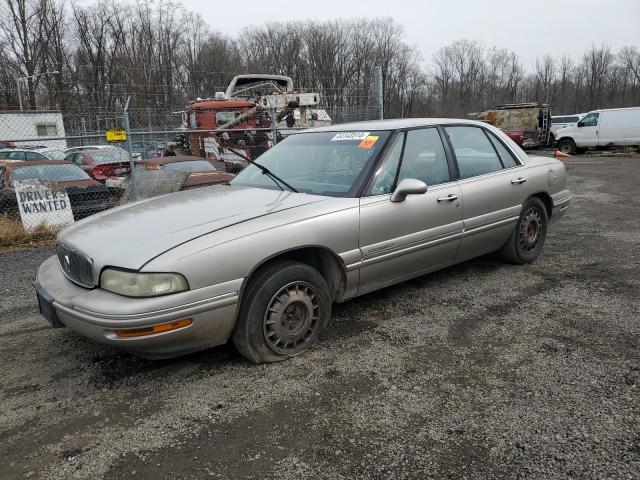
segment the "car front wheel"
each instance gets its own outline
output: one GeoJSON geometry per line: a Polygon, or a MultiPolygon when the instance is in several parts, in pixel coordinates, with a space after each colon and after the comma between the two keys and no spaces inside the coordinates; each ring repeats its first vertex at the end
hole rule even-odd
{"type": "Polygon", "coordinates": [[[234,345],[243,356],[256,363],[277,362],[299,354],[313,346],[329,320],[331,313],[331,298],[328,285],[322,275],[315,269],[305,264],[291,261],[282,261],[271,264],[257,272],[250,280],[244,292],[237,323],[233,335],[234,345]]]}
{"type": "Polygon", "coordinates": [[[543,202],[539,198],[533,197],[525,202],[516,226],[511,235],[500,251],[500,255],[505,260],[513,263],[520,264],[531,263],[541,255],[546,237],[548,221],[548,216],[546,208],[543,202]]]}
{"type": "Polygon", "coordinates": [[[571,139],[567,138],[568,139],[563,139],[559,141],[557,147],[560,152],[571,155],[575,153],[576,151],[576,146],[575,142],[571,139]]]}

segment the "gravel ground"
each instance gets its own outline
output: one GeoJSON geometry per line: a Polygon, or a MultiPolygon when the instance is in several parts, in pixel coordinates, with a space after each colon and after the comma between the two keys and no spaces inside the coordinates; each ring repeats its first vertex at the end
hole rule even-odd
{"type": "Polygon", "coordinates": [[[0,255],[0,365],[0,477],[5,478],[282,478],[469,478],[640,478],[640,358],[639,354],[640,158],[571,158],[567,162],[574,199],[570,212],[550,230],[543,258],[531,266],[512,266],[488,256],[336,306],[331,325],[317,348],[308,354],[277,365],[255,366],[243,360],[229,345],[172,361],[149,362],[91,342],[64,330],[53,330],[38,316],[31,285],[37,266],[51,253],[50,249],[0,255]]]}

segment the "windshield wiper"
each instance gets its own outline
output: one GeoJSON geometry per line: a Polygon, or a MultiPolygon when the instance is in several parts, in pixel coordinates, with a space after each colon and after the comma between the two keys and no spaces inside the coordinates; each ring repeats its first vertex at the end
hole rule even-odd
{"type": "Polygon", "coordinates": [[[280,183],[285,186],[291,191],[295,193],[299,193],[297,190],[271,171],[266,167],[254,161],[245,155],[231,148],[227,148],[232,152],[250,163],[260,169],[262,173],[266,175],[274,181],[281,190],[283,190],[280,183]]]}

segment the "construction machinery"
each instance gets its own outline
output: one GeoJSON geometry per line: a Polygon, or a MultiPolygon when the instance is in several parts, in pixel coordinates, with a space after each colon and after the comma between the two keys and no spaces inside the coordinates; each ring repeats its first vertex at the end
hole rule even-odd
{"type": "Polygon", "coordinates": [[[187,106],[183,118],[183,126],[186,132],[183,136],[183,147],[192,155],[201,156],[216,162],[224,162],[227,171],[234,172],[238,171],[248,163],[246,159],[254,159],[282,138],[282,134],[291,133],[297,129],[315,125],[321,112],[326,119],[326,111],[315,111],[319,101],[319,94],[294,91],[293,79],[287,76],[262,74],[248,74],[235,76],[229,84],[225,92],[217,92],[213,98],[198,98],[187,106]],[[280,131],[275,127],[286,127],[286,131],[280,131]]]}

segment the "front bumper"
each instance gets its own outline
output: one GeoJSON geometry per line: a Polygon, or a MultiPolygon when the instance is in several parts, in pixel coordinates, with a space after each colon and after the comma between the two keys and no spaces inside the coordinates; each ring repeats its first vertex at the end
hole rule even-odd
{"type": "Polygon", "coordinates": [[[58,320],[67,327],[85,337],[114,346],[143,357],[157,359],[175,357],[225,343],[230,336],[234,326],[240,288],[242,279],[167,296],[150,298],[129,298],[99,289],[88,289],[80,287],[69,281],[63,274],[56,257],[51,257],[42,264],[38,272],[36,283],[39,289],[43,289],[53,301],[52,305],[58,320]],[[117,337],[116,330],[145,328],[186,318],[192,319],[192,323],[185,328],[139,337],[117,337]]]}
{"type": "Polygon", "coordinates": [[[568,190],[564,190],[550,196],[552,197],[553,206],[551,218],[551,222],[555,222],[561,218],[565,214],[569,207],[572,197],[572,193],[568,190]]]}

